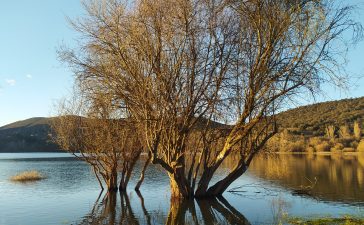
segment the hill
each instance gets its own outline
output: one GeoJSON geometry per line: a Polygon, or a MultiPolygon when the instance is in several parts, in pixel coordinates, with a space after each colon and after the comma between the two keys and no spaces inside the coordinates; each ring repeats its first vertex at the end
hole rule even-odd
{"type": "Polygon", "coordinates": [[[33,117],[35,118],[31,118],[24,120],[19,121],[3,126],[4,127],[0,127],[0,130],[10,129],[17,128],[27,127],[31,127],[39,125],[48,125],[51,119],[52,118],[40,117],[33,117]]]}
{"type": "Polygon", "coordinates": [[[323,136],[325,132],[325,127],[328,125],[333,125],[337,127],[344,125],[349,125],[351,128],[355,120],[361,123],[364,121],[364,97],[360,98],[346,99],[335,101],[331,101],[314,104],[300,107],[283,112],[277,115],[277,119],[281,129],[287,128],[298,134],[317,136],[323,136]]]}
{"type": "MultiPolygon", "coordinates": [[[[352,127],[353,121],[364,121],[364,97],[349,99],[319,103],[300,107],[283,112],[277,115],[277,118],[280,130],[289,129],[294,134],[309,136],[324,136],[326,125],[333,125],[337,127],[346,124],[352,127]]],[[[50,126],[52,118],[38,117],[16,122],[0,127],[0,152],[56,152],[60,151],[58,147],[49,140],[50,126]]],[[[221,127],[220,123],[213,123],[211,127],[221,127]]],[[[363,129],[363,124],[361,124],[363,129]]]]}
{"type": "Polygon", "coordinates": [[[13,123],[0,127],[0,152],[58,152],[60,151],[57,145],[56,145],[49,140],[50,124],[51,118],[36,117],[21,121],[13,123]]]}

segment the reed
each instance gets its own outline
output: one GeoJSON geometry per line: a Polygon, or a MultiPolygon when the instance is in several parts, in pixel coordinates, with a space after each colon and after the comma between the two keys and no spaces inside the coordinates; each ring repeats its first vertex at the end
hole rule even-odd
{"type": "Polygon", "coordinates": [[[10,180],[16,182],[25,182],[36,181],[41,180],[45,178],[40,172],[33,170],[31,171],[25,171],[20,173],[16,175],[11,177],[10,180]]]}

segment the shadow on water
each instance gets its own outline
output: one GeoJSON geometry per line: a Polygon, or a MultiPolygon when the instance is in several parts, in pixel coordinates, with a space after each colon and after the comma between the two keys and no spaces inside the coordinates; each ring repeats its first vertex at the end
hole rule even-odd
{"type": "Polygon", "coordinates": [[[131,203],[127,194],[123,193],[100,193],[93,206],[90,212],[75,224],[81,225],[86,224],[90,224],[94,225],[99,224],[105,224],[112,225],[117,224],[124,225],[139,225],[144,224],[148,225],[161,224],[173,225],[192,224],[197,225],[220,224],[245,225],[250,225],[249,221],[225,199],[222,197],[212,199],[196,200],[171,201],[168,215],[165,215],[161,212],[150,211],[146,208],[144,199],[140,192],[137,195],[139,199],[139,205],[135,204],[136,202],[131,203]]]}

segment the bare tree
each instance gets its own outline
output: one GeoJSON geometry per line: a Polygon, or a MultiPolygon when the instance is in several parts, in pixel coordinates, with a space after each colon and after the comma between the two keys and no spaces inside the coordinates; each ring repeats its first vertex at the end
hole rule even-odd
{"type": "Polygon", "coordinates": [[[339,130],[339,134],[340,138],[351,138],[351,136],[352,136],[348,125],[346,124],[341,126],[340,126],[339,130]]]}
{"type": "Polygon", "coordinates": [[[125,191],[135,164],[142,152],[142,147],[139,138],[133,134],[135,129],[131,123],[125,119],[120,119],[122,116],[118,110],[112,108],[110,104],[106,104],[106,96],[90,99],[86,99],[82,93],[77,93],[73,98],[63,101],[60,105],[59,115],[53,119],[52,126],[54,133],[54,141],[63,149],[71,153],[80,159],[91,165],[100,186],[103,189],[102,179],[107,186],[108,191],[114,191],[118,189],[118,173],[120,173],[120,179],[119,190],[125,191]]]}
{"type": "Polygon", "coordinates": [[[328,125],[325,127],[326,137],[330,139],[334,139],[335,137],[335,131],[336,129],[334,125],[328,125]]]}
{"type": "Polygon", "coordinates": [[[356,122],[355,120],[353,130],[355,139],[359,140],[361,139],[361,135],[362,131],[361,130],[360,124],[357,120],[356,122]]]}
{"type": "MultiPolygon", "coordinates": [[[[104,93],[111,94],[121,108],[127,109],[132,119],[141,127],[140,132],[150,153],[152,162],[161,166],[167,171],[170,179],[172,197],[179,198],[201,197],[221,195],[232,183],[246,171],[255,155],[276,132],[275,114],[287,100],[306,90],[315,93],[324,81],[342,81],[345,77],[336,74],[341,67],[337,52],[342,43],[343,32],[352,28],[360,32],[362,27],[350,19],[351,7],[337,7],[330,1],[297,0],[293,1],[259,0],[237,1],[175,0],[137,1],[128,6],[126,1],[110,0],[101,2],[92,1],[85,5],[89,16],[73,23],[75,28],[86,37],[79,51],[61,50],[61,58],[75,68],[76,78],[81,83],[97,83],[104,93]],[[228,156],[237,157],[236,163],[227,176],[214,184],[209,183],[216,171],[228,156]]],[[[96,89],[91,85],[90,90],[96,89]]]]}

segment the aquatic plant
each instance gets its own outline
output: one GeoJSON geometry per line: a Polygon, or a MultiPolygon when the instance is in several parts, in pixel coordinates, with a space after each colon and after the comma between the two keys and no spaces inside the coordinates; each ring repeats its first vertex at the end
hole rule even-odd
{"type": "Polygon", "coordinates": [[[10,180],[16,182],[27,182],[36,181],[40,180],[45,179],[45,176],[44,176],[39,172],[35,170],[31,170],[33,171],[25,171],[20,173],[16,175],[11,177],[10,180]]]}

